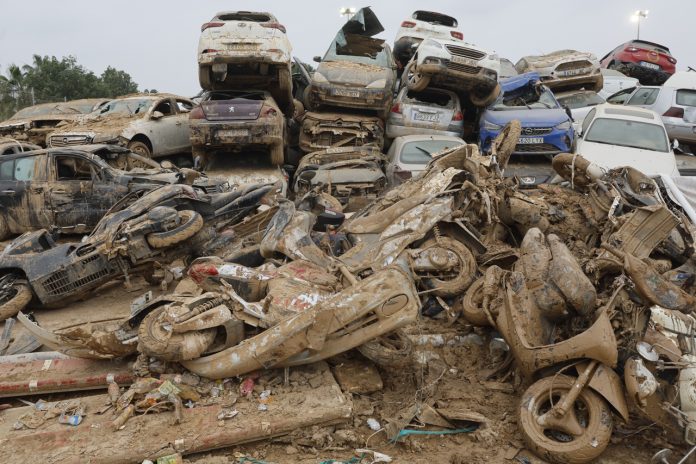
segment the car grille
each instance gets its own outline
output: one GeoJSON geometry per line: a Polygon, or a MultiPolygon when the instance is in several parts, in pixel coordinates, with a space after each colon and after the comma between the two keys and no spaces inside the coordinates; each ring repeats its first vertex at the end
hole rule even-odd
{"type": "Polygon", "coordinates": [[[471,59],[478,60],[486,56],[486,53],[480,51],[467,48],[459,46],[451,45],[446,45],[446,49],[453,55],[454,55],[471,59]]]}
{"type": "Polygon", "coordinates": [[[50,141],[50,145],[53,147],[61,147],[75,145],[80,145],[89,144],[91,141],[88,136],[80,135],[70,135],[66,136],[59,135],[55,136],[51,136],[50,141]]]}
{"type": "Polygon", "coordinates": [[[478,74],[481,69],[480,67],[475,67],[449,61],[446,66],[449,69],[459,72],[463,72],[469,74],[478,74]]]}
{"type": "Polygon", "coordinates": [[[81,288],[88,286],[110,274],[110,268],[104,257],[98,255],[94,255],[85,259],[73,266],[68,267],[67,269],[58,271],[39,281],[39,285],[43,288],[45,293],[52,296],[61,296],[79,292],[81,288]],[[80,278],[70,277],[79,272],[79,267],[92,272],[80,278]],[[85,266],[93,262],[95,265],[85,266]]]}
{"type": "Polygon", "coordinates": [[[591,62],[586,60],[579,61],[573,61],[559,64],[556,68],[557,71],[562,71],[578,69],[585,68],[590,68],[593,66],[591,62]]]}
{"type": "Polygon", "coordinates": [[[560,150],[555,146],[551,144],[517,144],[515,148],[515,152],[520,153],[556,153],[560,150]]]}
{"type": "Polygon", "coordinates": [[[337,134],[330,132],[322,132],[312,139],[310,143],[315,147],[326,147],[326,148],[334,146],[349,147],[356,147],[371,143],[376,143],[377,141],[373,134],[368,134],[367,137],[359,137],[354,134],[348,133],[337,134]]]}
{"type": "Polygon", "coordinates": [[[521,136],[531,136],[544,135],[548,134],[552,131],[552,127],[523,127],[521,130],[521,136]]]}

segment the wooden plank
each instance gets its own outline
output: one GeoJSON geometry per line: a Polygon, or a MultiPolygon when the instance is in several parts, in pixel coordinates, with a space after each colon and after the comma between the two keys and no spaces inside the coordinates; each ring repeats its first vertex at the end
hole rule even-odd
{"type": "Polygon", "coordinates": [[[133,380],[133,375],[131,371],[131,362],[120,360],[97,360],[74,358],[53,359],[19,362],[6,362],[0,363],[0,398],[63,392],[68,392],[101,389],[106,389],[108,383],[107,379],[111,379],[120,385],[129,385],[133,380]]]}
{"type": "Polygon", "coordinates": [[[220,421],[216,418],[223,408],[219,405],[197,406],[183,411],[184,421],[180,424],[172,425],[173,412],[136,416],[127,421],[122,430],[114,431],[110,425],[114,417],[110,412],[101,416],[94,413],[106,400],[106,395],[97,395],[80,399],[87,408],[87,414],[81,424],[76,427],[58,424],[56,418],[33,430],[12,430],[12,424],[31,408],[15,408],[3,412],[0,424],[0,462],[34,462],[63,464],[92,463],[114,464],[140,462],[176,452],[186,455],[264,439],[289,433],[299,428],[317,425],[327,425],[345,422],[352,416],[352,402],[341,391],[327,368],[321,385],[315,389],[308,385],[288,388],[286,392],[272,393],[267,411],[259,411],[257,400],[240,398],[234,406],[240,413],[232,419],[220,421]]]}

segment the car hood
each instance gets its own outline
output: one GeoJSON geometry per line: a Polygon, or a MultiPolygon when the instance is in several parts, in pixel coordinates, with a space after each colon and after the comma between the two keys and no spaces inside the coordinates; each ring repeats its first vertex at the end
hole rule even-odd
{"type": "Polygon", "coordinates": [[[31,122],[30,120],[26,119],[18,119],[16,120],[7,120],[0,122],[0,129],[14,128],[28,126],[31,122]]]}
{"type": "Polygon", "coordinates": [[[486,121],[503,126],[509,122],[516,119],[520,121],[523,127],[545,127],[554,126],[564,122],[568,121],[568,117],[564,110],[560,109],[541,109],[507,110],[496,111],[490,110],[486,110],[482,116],[481,121],[486,121]]]}
{"type": "Polygon", "coordinates": [[[324,76],[330,83],[360,86],[365,86],[375,81],[382,79],[388,80],[383,88],[388,87],[393,80],[393,72],[390,68],[347,61],[329,61],[320,63],[315,72],[324,76]]]}
{"type": "Polygon", "coordinates": [[[596,164],[605,169],[612,169],[625,166],[630,166],[649,176],[659,174],[673,175],[677,174],[676,158],[673,153],[658,152],[627,147],[589,142],[580,139],[577,150],[584,158],[596,164]]]}
{"type": "Polygon", "coordinates": [[[596,61],[597,57],[593,54],[588,52],[582,52],[574,50],[559,50],[546,55],[534,56],[529,56],[523,57],[528,63],[530,68],[546,68],[564,62],[580,60],[584,59],[590,61],[596,61]]]}
{"type": "Polygon", "coordinates": [[[134,115],[130,116],[117,114],[108,116],[99,115],[95,117],[85,118],[60,127],[59,131],[53,134],[57,134],[96,133],[109,133],[118,134],[124,130],[136,121],[143,119],[144,115],[134,115]]]}

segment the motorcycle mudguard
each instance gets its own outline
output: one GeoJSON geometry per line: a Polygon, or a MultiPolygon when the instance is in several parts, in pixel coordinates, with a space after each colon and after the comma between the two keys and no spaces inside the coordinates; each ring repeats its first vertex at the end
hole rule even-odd
{"type": "Polygon", "coordinates": [[[182,363],[188,370],[206,378],[217,379],[241,375],[256,370],[276,367],[288,362],[302,364],[318,359],[322,359],[352,348],[376,336],[382,335],[415,319],[421,305],[411,276],[398,268],[392,267],[379,272],[336,294],[311,309],[284,319],[276,325],[255,336],[221,352],[182,363]],[[332,334],[353,325],[357,320],[377,315],[374,320],[365,320],[366,324],[333,339],[332,334]],[[306,354],[293,358],[305,350],[309,350],[306,354]],[[402,313],[409,315],[402,317],[402,313]]]}
{"type": "MultiPolygon", "coordinates": [[[[588,383],[589,387],[602,396],[613,408],[626,423],[629,419],[629,412],[622,381],[618,374],[612,369],[600,363],[588,383]]],[[[575,365],[578,376],[586,369],[590,361],[584,361],[575,365]]]]}

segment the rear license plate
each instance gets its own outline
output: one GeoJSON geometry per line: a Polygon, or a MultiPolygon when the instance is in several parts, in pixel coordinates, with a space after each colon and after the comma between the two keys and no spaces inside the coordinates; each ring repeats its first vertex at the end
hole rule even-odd
{"type": "Polygon", "coordinates": [[[360,97],[360,91],[356,90],[342,89],[333,89],[332,93],[336,96],[341,96],[345,97],[358,98],[360,97]]]}
{"type": "Polygon", "coordinates": [[[234,137],[246,136],[250,134],[249,133],[248,129],[233,129],[229,130],[223,130],[217,131],[217,136],[221,138],[234,137]]]}
{"type": "Polygon", "coordinates": [[[520,183],[524,185],[534,185],[536,181],[536,178],[532,176],[523,176],[519,178],[520,183]]]}
{"type": "Polygon", "coordinates": [[[434,122],[439,122],[439,114],[436,113],[432,114],[430,113],[414,112],[413,117],[413,119],[417,121],[434,122]]]}
{"type": "Polygon", "coordinates": [[[543,137],[520,137],[518,143],[521,144],[540,144],[544,141],[543,137]]]}
{"type": "Polygon", "coordinates": [[[574,69],[556,72],[559,77],[568,77],[586,74],[590,72],[592,68],[580,68],[578,69],[574,69]]]}
{"type": "Polygon", "coordinates": [[[227,45],[228,50],[233,51],[253,51],[257,49],[258,48],[258,44],[248,43],[233,43],[227,45]]]}
{"type": "Polygon", "coordinates": [[[451,57],[451,61],[457,63],[466,65],[474,67],[478,66],[478,62],[474,60],[462,57],[456,55],[452,55],[451,57]]]}
{"type": "Polygon", "coordinates": [[[644,67],[655,70],[660,70],[660,66],[654,63],[644,62],[646,61],[641,61],[639,64],[644,67]]]}

